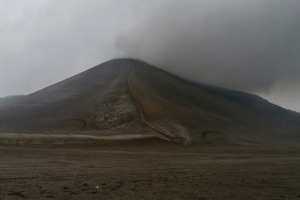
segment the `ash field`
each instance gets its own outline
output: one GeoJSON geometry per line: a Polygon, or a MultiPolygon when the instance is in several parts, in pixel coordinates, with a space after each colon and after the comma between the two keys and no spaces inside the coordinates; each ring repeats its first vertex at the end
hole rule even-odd
{"type": "Polygon", "coordinates": [[[238,91],[187,81],[161,70],[142,61],[130,59],[114,59],[65,80],[31,94],[0,99],[0,199],[300,199],[300,114],[277,106],[258,96],[238,91]]]}

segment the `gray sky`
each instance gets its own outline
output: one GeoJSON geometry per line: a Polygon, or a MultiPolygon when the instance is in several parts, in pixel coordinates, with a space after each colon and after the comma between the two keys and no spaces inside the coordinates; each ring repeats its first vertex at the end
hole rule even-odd
{"type": "Polygon", "coordinates": [[[0,0],[0,96],[31,93],[115,57],[131,57],[144,60],[175,74],[192,80],[245,91],[261,95],[271,101],[284,107],[300,111],[300,0],[160,0],[34,0],[0,0]]]}

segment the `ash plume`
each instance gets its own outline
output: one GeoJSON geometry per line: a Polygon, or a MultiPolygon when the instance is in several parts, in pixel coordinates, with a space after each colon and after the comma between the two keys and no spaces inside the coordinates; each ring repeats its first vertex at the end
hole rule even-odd
{"type": "Polygon", "coordinates": [[[125,56],[134,57],[148,61],[162,67],[167,70],[191,80],[208,83],[230,88],[252,92],[262,92],[270,90],[277,83],[283,81],[287,84],[298,82],[300,71],[300,11],[300,2],[291,0],[286,1],[270,0],[239,1],[235,0],[227,1],[216,0],[210,1],[164,1],[164,4],[157,6],[153,15],[142,18],[138,24],[120,34],[116,43],[125,56]]]}

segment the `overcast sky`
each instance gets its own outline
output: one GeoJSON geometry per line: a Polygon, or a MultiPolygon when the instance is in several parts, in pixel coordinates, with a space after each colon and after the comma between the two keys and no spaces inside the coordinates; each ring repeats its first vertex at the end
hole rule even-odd
{"type": "Polygon", "coordinates": [[[270,101],[290,109],[300,111],[300,0],[160,0],[9,0],[0,0],[0,96],[5,96],[19,94],[28,94],[71,76],[110,59],[118,57],[131,57],[141,59],[187,79],[245,91],[261,95],[270,101]]]}

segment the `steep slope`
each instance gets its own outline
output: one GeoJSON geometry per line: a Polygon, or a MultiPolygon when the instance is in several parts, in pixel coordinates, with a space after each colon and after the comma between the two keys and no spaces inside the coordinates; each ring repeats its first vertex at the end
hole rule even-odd
{"type": "Polygon", "coordinates": [[[133,127],[138,126],[140,117],[135,103],[127,86],[127,81],[131,67],[128,61],[124,60],[114,60],[95,67],[82,73],[46,88],[24,97],[13,104],[0,107],[0,130],[13,132],[20,131],[78,130],[101,129],[107,129],[115,127],[133,127]]]}
{"type": "Polygon", "coordinates": [[[278,139],[286,138],[292,140],[300,138],[300,114],[279,107],[255,95],[202,84],[192,83],[170,74],[141,61],[130,59],[118,59],[109,61],[63,81],[24,97],[9,105],[0,105],[0,131],[13,132],[20,132],[74,130],[133,129],[150,129],[160,134],[165,138],[180,143],[224,143],[228,144],[239,143],[243,140],[250,140],[255,138],[278,139]],[[239,142],[234,138],[239,138],[239,142]]]}
{"type": "Polygon", "coordinates": [[[213,138],[215,143],[218,138],[222,144],[225,140],[230,140],[234,137],[248,138],[254,136],[273,138],[280,136],[298,138],[300,133],[300,117],[299,113],[287,110],[273,104],[265,100],[258,96],[239,91],[235,91],[203,84],[196,84],[181,79],[144,63],[143,65],[138,64],[130,75],[133,91],[144,112],[147,119],[152,125],[165,132],[182,138],[186,141],[200,142],[204,140],[209,143],[209,138],[213,138]]]}

